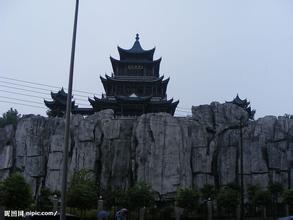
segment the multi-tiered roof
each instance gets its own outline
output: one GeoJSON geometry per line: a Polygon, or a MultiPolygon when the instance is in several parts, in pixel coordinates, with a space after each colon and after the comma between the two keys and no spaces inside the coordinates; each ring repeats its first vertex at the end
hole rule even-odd
{"type": "Polygon", "coordinates": [[[145,50],[141,47],[138,34],[136,36],[136,40],[132,48],[127,50],[119,47],[118,48],[120,59],[118,60],[111,57],[110,58],[113,70],[113,74],[111,76],[105,75],[105,77],[100,77],[106,94],[103,94],[101,98],[94,97],[94,99],[88,98],[95,112],[105,109],[113,109],[116,115],[122,115],[137,116],[145,113],[158,112],[166,112],[173,115],[179,102],[180,101],[173,102],[173,99],[168,100],[166,92],[169,78],[165,79],[159,74],[161,58],[156,60],[153,59],[155,48],[149,50],[145,50]]]}
{"type": "MultiPolygon", "coordinates": [[[[52,101],[50,101],[44,100],[45,105],[51,110],[48,111],[48,115],[54,117],[63,117],[66,111],[67,99],[67,95],[62,86],[62,89],[55,93],[51,91],[51,95],[52,101]]],[[[73,101],[72,100],[71,105],[72,110],[79,108],[77,107],[79,106],[75,105],[75,101],[73,101]]]]}

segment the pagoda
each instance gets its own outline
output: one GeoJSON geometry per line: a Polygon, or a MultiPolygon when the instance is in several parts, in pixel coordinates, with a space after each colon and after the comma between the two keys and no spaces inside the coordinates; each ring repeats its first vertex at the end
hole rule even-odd
{"type": "Polygon", "coordinates": [[[240,107],[246,111],[248,113],[249,119],[253,120],[254,118],[255,113],[256,111],[251,109],[250,104],[250,102],[245,99],[242,100],[238,95],[237,93],[237,95],[233,100],[228,102],[226,100],[226,103],[229,103],[234,104],[240,107]]]}
{"type": "Polygon", "coordinates": [[[167,112],[173,116],[179,101],[173,102],[173,98],[168,100],[166,92],[169,78],[165,79],[159,74],[161,58],[156,60],[153,59],[155,48],[148,50],[144,50],[141,46],[139,40],[139,36],[137,33],[136,39],[131,49],[124,49],[118,46],[118,50],[120,58],[119,60],[110,57],[111,65],[112,63],[113,72],[111,76],[105,75],[105,77],[100,77],[102,83],[105,91],[101,98],[94,97],[93,99],[88,99],[95,112],[105,109],[113,109],[116,116],[138,116],[146,113],[167,112]]]}
{"type": "MultiPolygon", "coordinates": [[[[45,105],[49,108],[48,113],[47,111],[48,116],[55,117],[62,117],[65,115],[67,102],[67,95],[62,86],[62,89],[55,93],[51,91],[51,95],[52,101],[50,101],[44,100],[45,105]]],[[[78,107],[79,106],[75,105],[75,101],[72,101],[71,104],[72,111],[73,109],[77,109],[78,107]]]]}

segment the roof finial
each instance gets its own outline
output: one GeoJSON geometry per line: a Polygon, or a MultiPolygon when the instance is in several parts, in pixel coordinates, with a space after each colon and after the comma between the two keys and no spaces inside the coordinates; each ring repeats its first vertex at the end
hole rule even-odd
{"type": "Polygon", "coordinates": [[[136,36],[135,40],[136,38],[136,41],[139,41],[139,34],[137,32],[136,36]]]}

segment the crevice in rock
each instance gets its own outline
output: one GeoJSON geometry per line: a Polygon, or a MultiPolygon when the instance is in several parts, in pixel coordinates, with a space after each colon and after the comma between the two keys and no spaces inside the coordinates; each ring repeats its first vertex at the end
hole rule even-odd
{"type": "Polygon", "coordinates": [[[73,150],[75,146],[74,131],[70,129],[70,148],[68,153],[68,157],[71,159],[72,159],[73,151],[73,150]]]}
{"type": "Polygon", "coordinates": [[[136,150],[138,145],[138,141],[137,138],[135,134],[136,127],[133,126],[132,128],[132,132],[131,143],[130,151],[129,172],[129,186],[133,186],[137,180],[137,165],[138,167],[136,160],[136,150]]]}
{"type": "Polygon", "coordinates": [[[165,161],[165,156],[164,158],[165,153],[166,143],[166,120],[164,120],[163,125],[164,128],[162,129],[164,130],[163,137],[162,155],[161,170],[162,168],[161,175],[161,186],[160,188],[162,193],[164,190],[164,181],[165,167],[164,169],[165,165],[164,167],[165,161]]]}
{"type": "Polygon", "coordinates": [[[93,140],[79,140],[79,143],[93,143],[93,140]]]}
{"type": "Polygon", "coordinates": [[[191,185],[193,189],[195,187],[194,178],[194,174],[196,174],[196,172],[194,172],[193,166],[193,162],[194,148],[191,148],[190,161],[189,162],[192,176],[191,174],[192,178],[191,179],[191,185]]]}
{"type": "Polygon", "coordinates": [[[99,121],[98,121],[95,126],[93,132],[94,142],[96,143],[96,147],[97,153],[96,151],[95,168],[94,166],[95,174],[96,174],[95,177],[96,177],[95,181],[98,186],[98,187],[100,191],[101,181],[102,163],[102,151],[101,146],[103,145],[104,139],[104,134],[101,128],[99,121]],[[96,133],[96,129],[99,129],[101,132],[101,136],[99,140],[97,140],[96,133]]]}

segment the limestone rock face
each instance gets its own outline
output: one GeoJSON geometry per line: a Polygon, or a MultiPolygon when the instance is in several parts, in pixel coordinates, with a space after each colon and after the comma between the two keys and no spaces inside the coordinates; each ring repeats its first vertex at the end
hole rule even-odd
{"type": "Polygon", "coordinates": [[[13,166],[13,159],[14,161],[13,152],[13,147],[15,139],[14,138],[14,130],[12,125],[9,125],[3,128],[0,128],[0,179],[6,178],[12,170],[13,166]]]}
{"type": "MultiPolygon", "coordinates": [[[[282,183],[284,187],[292,186],[293,178],[293,118],[268,116],[249,122],[247,112],[238,106],[229,103],[223,104],[214,102],[209,105],[204,105],[192,107],[192,117],[182,118],[174,117],[166,113],[156,113],[146,114],[136,118],[115,118],[112,110],[105,110],[87,117],[73,115],[71,120],[68,168],[68,181],[75,170],[85,169],[92,172],[100,189],[105,190],[116,188],[125,189],[137,182],[143,181],[147,183],[162,196],[173,194],[178,187],[193,187],[200,188],[207,184],[212,184],[219,186],[234,182],[239,182],[240,174],[240,148],[241,142],[243,147],[244,184],[258,184],[265,188],[270,181],[282,183]]],[[[39,116],[30,115],[22,118],[15,129],[10,125],[0,129],[0,179],[4,179],[14,170],[19,171],[31,185],[33,192],[37,195],[42,187],[47,187],[53,190],[60,190],[61,186],[64,140],[64,129],[65,123],[63,118],[47,118],[39,116]]]]}

